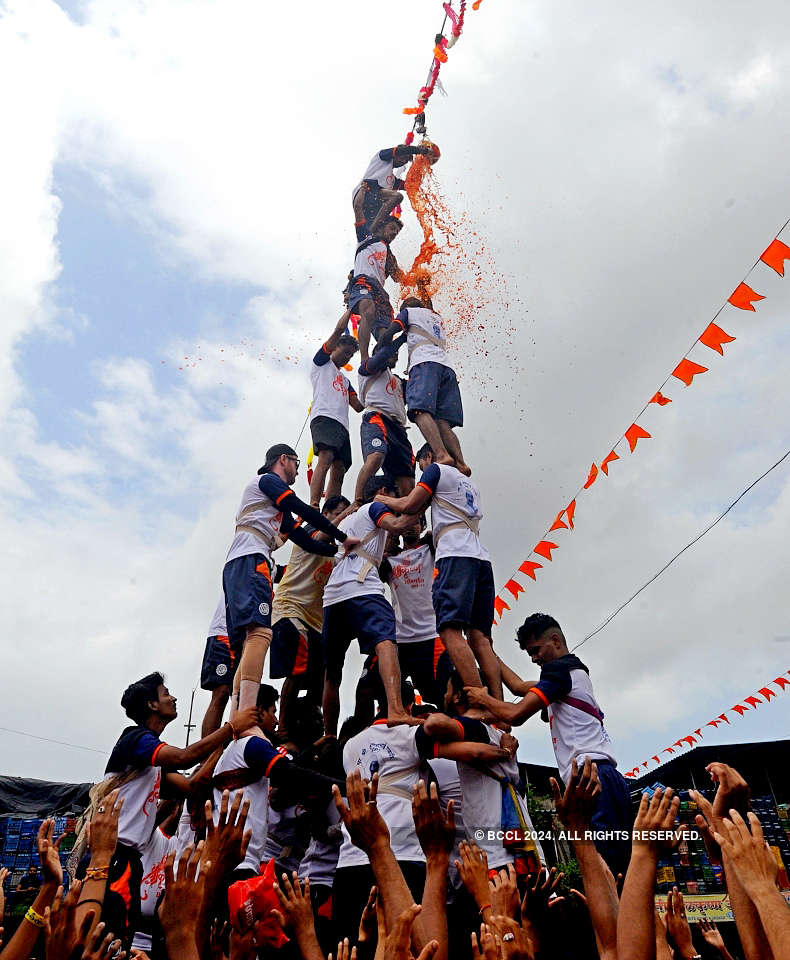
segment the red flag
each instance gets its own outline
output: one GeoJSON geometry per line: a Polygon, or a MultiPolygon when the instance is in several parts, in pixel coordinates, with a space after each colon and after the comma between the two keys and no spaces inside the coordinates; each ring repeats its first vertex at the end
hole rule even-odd
{"type": "Polygon", "coordinates": [[[777,695],[774,691],[767,687],[763,687],[757,692],[764,696],[766,701],[768,701],[773,697],[777,697],[777,695]]]}
{"type": "Polygon", "coordinates": [[[598,469],[595,463],[593,463],[590,470],[587,480],[584,485],[583,489],[587,489],[595,482],[598,473],[598,469]]]}
{"type": "Polygon", "coordinates": [[[739,716],[743,716],[743,715],[749,708],[744,706],[741,704],[735,704],[731,709],[735,711],[739,716]]]}
{"type": "Polygon", "coordinates": [[[688,743],[689,746],[696,743],[697,741],[695,737],[689,734],[688,736],[681,738],[681,742],[688,743]]]}
{"type": "Polygon", "coordinates": [[[576,505],[576,501],[574,498],[569,504],[566,509],[566,513],[569,526],[572,531],[574,528],[574,520],[576,505]]]}
{"type": "Polygon", "coordinates": [[[729,335],[715,323],[711,322],[705,330],[700,336],[699,342],[723,356],[723,344],[733,342],[736,338],[729,335]]]}
{"type": "Polygon", "coordinates": [[[763,702],[760,698],[753,695],[745,698],[744,702],[749,704],[755,708],[763,703],[763,702]]]}
{"type": "Polygon", "coordinates": [[[755,311],[754,302],[764,299],[764,297],[756,292],[745,283],[741,283],[728,299],[728,302],[739,309],[755,311]]]}
{"type": "Polygon", "coordinates": [[[786,686],[790,686],[790,682],[785,677],[781,676],[776,678],[773,682],[778,685],[780,689],[784,690],[786,686]]]}
{"type": "Polygon", "coordinates": [[[504,610],[510,610],[509,606],[500,596],[496,596],[494,601],[495,609],[497,616],[501,617],[504,610]]]}
{"type": "Polygon", "coordinates": [[[613,449],[602,462],[601,467],[602,471],[608,476],[608,465],[615,460],[619,459],[619,455],[613,449]]]}
{"type": "Polygon", "coordinates": [[[551,561],[552,559],[551,550],[558,548],[558,545],[550,541],[542,540],[533,548],[533,552],[551,561]]]}
{"type": "Polygon", "coordinates": [[[761,255],[760,260],[777,272],[780,276],[784,276],[784,260],[790,258],[790,248],[784,243],[777,238],[773,240],[767,249],[761,255]]]}
{"type": "Polygon", "coordinates": [[[633,452],[639,439],[651,438],[651,435],[638,424],[634,423],[626,430],[625,437],[629,444],[630,451],[633,452]]]}
{"type": "Polygon", "coordinates": [[[669,747],[664,749],[662,752],[670,753],[668,754],[674,754],[675,750],[671,747],[669,747]]]}
{"type": "Polygon", "coordinates": [[[686,386],[690,386],[695,375],[706,372],[708,368],[698,364],[684,357],[673,372],[672,375],[686,384],[686,386]]]}
{"type": "Polygon", "coordinates": [[[515,599],[517,599],[520,592],[525,592],[524,587],[519,583],[513,579],[509,579],[505,584],[505,588],[510,592],[515,599]]]}
{"type": "Polygon", "coordinates": [[[660,758],[658,755],[654,755],[652,758],[655,762],[656,764],[660,764],[660,758]]]}
{"type": "Polygon", "coordinates": [[[568,529],[567,524],[562,521],[562,517],[565,512],[564,508],[558,514],[553,524],[549,529],[549,532],[559,529],[568,529]]]}
{"type": "Polygon", "coordinates": [[[526,560],[519,566],[519,570],[536,581],[536,576],[534,571],[543,567],[544,566],[541,564],[530,560],[526,560]]]}
{"type": "Polygon", "coordinates": [[[665,397],[659,389],[654,395],[651,399],[649,403],[655,403],[661,406],[663,406],[672,402],[670,398],[665,397]]]}

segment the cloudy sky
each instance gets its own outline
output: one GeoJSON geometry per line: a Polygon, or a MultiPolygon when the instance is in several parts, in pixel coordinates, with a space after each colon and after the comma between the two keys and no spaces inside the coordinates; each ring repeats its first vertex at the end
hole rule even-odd
{"type": "MultiPolygon", "coordinates": [[[[402,113],[424,80],[442,3],[406,0],[394,8],[361,0],[293,5],[241,0],[0,0],[3,151],[0,160],[0,529],[5,665],[0,716],[3,773],[67,780],[95,779],[125,719],[117,703],[125,684],[154,668],[162,669],[187,714],[240,493],[272,442],[296,440],[309,402],[308,358],[334,324],[354,246],[349,195],[372,153],[406,133],[402,113]],[[48,744],[9,730],[92,748],[48,744]]],[[[443,150],[436,174],[449,204],[481,245],[482,288],[473,324],[455,323],[454,351],[467,409],[462,441],[485,500],[484,532],[501,586],[683,355],[790,214],[787,169],[790,7],[770,0],[756,11],[734,0],[627,6],[615,2],[484,0],[441,73],[448,96],[434,95],[429,130],[443,150]]],[[[653,434],[578,501],[576,527],[495,632],[495,647],[518,671],[531,671],[511,639],[520,620],[535,609],[553,612],[574,642],[585,636],[790,447],[784,415],[790,379],[790,283],[759,264],[749,283],[766,297],[753,314],[726,307],[718,321],[735,339],[722,358],[698,345],[692,356],[711,369],[691,386],[668,385],[669,407],[652,407],[640,422],[653,434]]],[[[788,460],[580,652],[589,665],[622,766],[628,769],[790,669],[786,532],[790,518],[788,460]]],[[[788,737],[788,702],[780,696],[705,742],[788,737]]],[[[535,719],[519,732],[523,759],[552,762],[548,731],[535,719]]],[[[419,235],[410,213],[394,251],[408,262],[419,235]]],[[[207,698],[197,692],[198,721],[207,698]]]]}

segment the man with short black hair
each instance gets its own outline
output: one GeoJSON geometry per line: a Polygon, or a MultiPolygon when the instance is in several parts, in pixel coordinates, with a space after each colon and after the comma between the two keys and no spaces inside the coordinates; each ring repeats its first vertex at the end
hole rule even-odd
{"type": "MultiPolygon", "coordinates": [[[[283,577],[276,589],[272,611],[272,640],[270,666],[271,679],[285,678],[281,693],[280,718],[280,732],[286,737],[290,732],[290,715],[300,691],[306,688],[308,697],[313,704],[320,704],[322,695],[324,672],[321,632],[323,616],[322,602],[324,589],[334,567],[334,558],[308,552],[295,543],[283,577]]],[[[335,524],[351,504],[344,496],[334,496],[326,500],[320,513],[335,524]]],[[[308,523],[301,528],[314,540],[326,540],[326,535],[308,523]]]]}
{"type": "MultiPolygon", "coordinates": [[[[517,631],[517,643],[541,669],[539,681],[533,682],[521,681],[508,669],[508,686],[523,697],[518,703],[506,703],[480,688],[466,688],[470,703],[485,709],[506,723],[519,725],[538,713],[548,720],[555,754],[561,776],[567,785],[574,759],[581,767],[588,756],[597,766],[601,789],[596,810],[591,821],[595,831],[629,830],[633,821],[628,785],[618,770],[611,741],[603,724],[604,716],[596,700],[586,664],[569,651],[562,629],[555,618],[543,613],[533,613],[517,631]]],[[[596,840],[596,846],[614,873],[625,872],[630,855],[630,841],[596,840]]]]}
{"type": "Polygon", "coordinates": [[[375,649],[378,656],[381,678],[385,688],[391,722],[408,722],[409,718],[400,701],[400,674],[395,643],[395,618],[392,607],[384,595],[385,589],[378,572],[382,559],[388,531],[398,533],[411,523],[410,517],[396,518],[390,509],[373,500],[379,492],[390,491],[390,482],[383,476],[374,476],[367,482],[364,493],[365,505],[341,522],[340,529],[353,537],[358,546],[353,554],[346,552],[336,565],[324,589],[322,637],[325,667],[323,706],[325,731],[329,735],[336,736],[339,713],[339,691],[346,651],[354,638],[358,639],[361,653],[368,655],[375,649]]]}
{"type": "MultiPolygon", "coordinates": [[[[120,704],[135,725],[124,729],[109,758],[99,796],[105,796],[117,788],[124,802],[118,820],[118,840],[110,866],[107,887],[120,894],[120,899],[125,905],[125,916],[120,919],[129,930],[134,930],[139,919],[142,866],[141,854],[154,831],[163,770],[166,778],[182,793],[188,785],[186,780],[175,772],[206,758],[215,750],[231,742],[239,730],[257,725],[258,711],[254,705],[238,712],[235,719],[238,727],[229,722],[208,736],[184,748],[169,745],[159,739],[165,728],[177,717],[176,700],[166,687],[161,673],[155,671],[127,687],[120,704]]],[[[114,928],[114,932],[122,937],[125,931],[114,928]]]]}
{"type": "Polygon", "coordinates": [[[361,241],[367,236],[374,221],[380,214],[386,217],[403,201],[403,195],[399,192],[406,182],[395,175],[395,170],[404,166],[419,154],[438,159],[439,151],[436,145],[415,146],[401,144],[395,147],[380,150],[373,156],[360,181],[354,189],[352,195],[357,241],[361,241]]]}
{"type": "Polygon", "coordinates": [[[350,294],[348,305],[350,313],[358,313],[360,317],[358,335],[361,360],[366,361],[369,355],[369,345],[371,333],[376,340],[393,322],[393,312],[390,300],[384,286],[387,276],[392,277],[396,282],[401,279],[402,274],[390,246],[402,228],[401,222],[393,217],[382,218],[379,214],[371,228],[371,235],[362,240],[356,250],[350,294]]]}
{"type": "Polygon", "coordinates": [[[352,462],[349,428],[348,406],[361,413],[363,407],[343,370],[359,347],[356,339],[345,331],[352,312],[348,309],[341,317],[332,333],[312,359],[310,376],[313,392],[310,427],[316,462],[310,485],[311,506],[318,508],[324,489],[328,473],[327,498],[341,494],[344,476],[352,462]]]}
{"type": "Polygon", "coordinates": [[[231,648],[227,633],[224,593],[219,600],[210,624],[201,669],[201,689],[210,691],[211,699],[204,715],[200,735],[205,736],[219,728],[229,697],[238,660],[231,648]]]}
{"type": "Polygon", "coordinates": [[[295,523],[294,513],[338,543],[346,543],[346,549],[353,549],[356,543],[317,510],[300,500],[291,488],[297,477],[300,461],[295,451],[286,444],[276,444],[267,451],[265,462],[254,479],[246,485],[236,517],[235,535],[228,552],[223,572],[223,587],[225,598],[228,635],[231,647],[239,658],[239,665],[234,678],[231,712],[231,720],[235,710],[255,704],[266,657],[271,640],[271,612],[273,600],[272,561],[271,555],[284,536],[308,552],[330,557],[338,551],[334,543],[315,540],[295,523]]]}

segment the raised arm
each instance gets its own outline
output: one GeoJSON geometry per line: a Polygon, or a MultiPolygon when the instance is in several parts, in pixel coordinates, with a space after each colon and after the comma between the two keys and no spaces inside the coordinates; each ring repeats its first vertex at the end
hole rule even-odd
{"type": "Polygon", "coordinates": [[[545,701],[537,693],[532,690],[516,703],[511,703],[499,700],[490,695],[484,687],[465,687],[470,705],[474,705],[487,710],[498,719],[512,725],[519,725],[524,722],[530,717],[540,712],[546,705],[545,701]]]}
{"type": "Polygon", "coordinates": [[[502,681],[509,691],[515,695],[520,696],[526,695],[531,688],[535,685],[536,681],[525,681],[498,657],[501,671],[502,681]]]}
{"type": "Polygon", "coordinates": [[[396,513],[415,515],[422,513],[426,508],[432,496],[431,490],[418,484],[407,497],[388,497],[381,494],[377,495],[376,500],[383,503],[396,513]]]}
{"type": "Polygon", "coordinates": [[[301,525],[297,525],[289,514],[283,514],[283,523],[282,528],[287,530],[288,539],[305,551],[313,554],[330,557],[335,555],[337,551],[337,545],[324,539],[318,539],[311,536],[301,525]]]}
{"type": "MultiPolygon", "coordinates": [[[[405,333],[390,342],[385,344],[378,349],[372,357],[370,357],[361,364],[358,371],[360,376],[369,376],[377,374],[385,370],[389,362],[396,354],[405,341],[405,333]]],[[[397,329],[395,323],[391,329],[397,329]]]]}
{"type": "Polygon", "coordinates": [[[166,770],[177,770],[189,767],[209,756],[216,748],[227,746],[237,735],[237,731],[243,731],[259,722],[258,707],[250,707],[239,711],[234,718],[233,724],[229,721],[216,731],[184,748],[180,748],[164,743],[160,744],[154,752],[151,764],[166,770]]]}
{"type": "Polygon", "coordinates": [[[316,528],[326,534],[332,539],[342,543],[346,540],[346,534],[341,531],[316,509],[298,498],[292,489],[276,474],[266,473],[261,476],[258,483],[261,492],[271,499],[273,503],[285,513],[290,512],[297,515],[316,528]]]}
{"type": "Polygon", "coordinates": [[[340,318],[337,323],[330,336],[323,345],[323,349],[327,354],[331,354],[333,350],[337,347],[339,339],[345,332],[348,326],[352,311],[348,309],[340,318]]]}

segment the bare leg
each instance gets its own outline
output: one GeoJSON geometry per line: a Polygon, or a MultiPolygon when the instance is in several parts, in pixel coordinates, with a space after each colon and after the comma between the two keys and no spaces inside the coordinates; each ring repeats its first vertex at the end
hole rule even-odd
{"type": "Polygon", "coordinates": [[[206,711],[202,722],[201,733],[202,739],[218,729],[221,725],[223,713],[230,697],[231,689],[230,685],[223,685],[213,689],[210,703],[206,711]]]}
{"type": "Polygon", "coordinates": [[[401,497],[408,496],[415,487],[415,478],[411,476],[396,477],[396,486],[398,494],[401,497]]]}
{"type": "Polygon", "coordinates": [[[381,190],[382,205],[377,214],[375,219],[383,220],[390,215],[395,208],[403,202],[403,194],[398,191],[394,191],[386,189],[381,190]]]}
{"type": "Polygon", "coordinates": [[[360,319],[358,331],[358,341],[360,349],[360,358],[361,362],[365,362],[369,357],[369,347],[371,332],[375,320],[376,312],[376,308],[373,300],[368,299],[359,301],[358,308],[360,319]]]}
{"type": "MultiPolygon", "coordinates": [[[[265,627],[258,624],[248,626],[237,673],[234,679],[234,695],[236,687],[236,679],[240,677],[238,706],[239,710],[256,705],[267,652],[271,643],[272,631],[270,627],[265,627]]],[[[240,734],[251,735],[261,735],[260,729],[256,726],[247,731],[239,731],[240,734]]]]}
{"type": "Polygon", "coordinates": [[[326,672],[324,680],[323,695],[323,706],[324,729],[326,735],[331,736],[337,736],[338,723],[340,710],[339,690],[340,686],[340,679],[336,682],[326,672]]]}
{"type": "Polygon", "coordinates": [[[469,644],[480,667],[486,685],[490,694],[497,699],[502,700],[503,696],[501,669],[498,658],[494,652],[491,639],[479,630],[473,629],[469,633],[469,644]]]}
{"type": "Polygon", "coordinates": [[[335,459],[332,463],[329,469],[329,476],[326,493],[327,499],[340,494],[342,490],[343,481],[346,470],[344,463],[340,459],[335,459]]]}
{"type": "Polygon", "coordinates": [[[324,489],[327,472],[334,459],[334,455],[332,451],[328,450],[321,450],[317,456],[316,465],[310,485],[310,500],[313,507],[318,508],[324,489]]]}
{"type": "Polygon", "coordinates": [[[471,476],[471,470],[464,461],[459,440],[453,429],[449,425],[446,421],[439,419],[437,424],[441,437],[448,452],[453,457],[456,466],[459,471],[467,476],[471,476]]]}
{"type": "Polygon", "coordinates": [[[294,677],[289,677],[284,680],[280,695],[280,710],[278,726],[278,730],[281,735],[288,732],[288,719],[293,710],[296,701],[301,688],[300,680],[294,677]]]}
{"type": "Polygon", "coordinates": [[[441,630],[441,639],[456,668],[465,686],[478,686],[482,683],[474,655],[461,630],[453,627],[446,627],[441,630]]]}
{"type": "Polygon", "coordinates": [[[376,644],[376,651],[380,676],[387,698],[387,708],[388,726],[412,722],[412,717],[405,711],[401,698],[401,677],[400,668],[396,645],[389,639],[376,644]]]}
{"type": "Polygon", "coordinates": [[[362,505],[364,494],[364,488],[367,481],[370,477],[374,476],[382,465],[385,458],[383,453],[371,453],[367,457],[358,475],[354,496],[355,502],[362,505]]]}
{"type": "Polygon", "coordinates": [[[415,418],[417,425],[426,441],[430,445],[433,452],[433,458],[436,463],[447,465],[454,465],[454,461],[448,452],[443,442],[439,428],[432,415],[423,411],[418,411],[415,418]]]}

